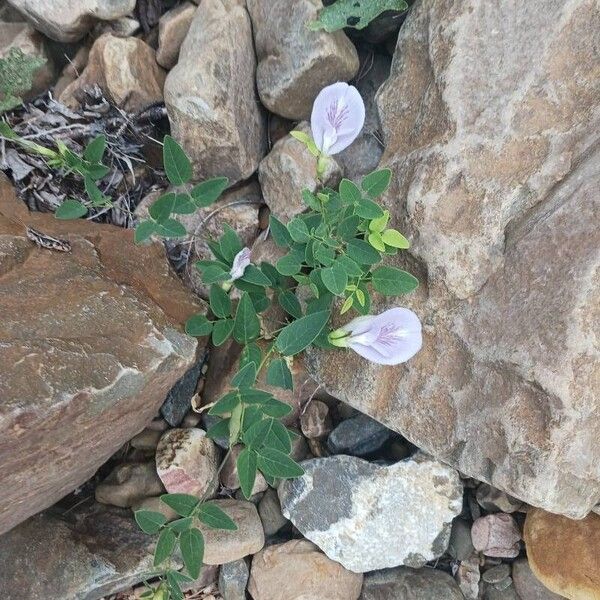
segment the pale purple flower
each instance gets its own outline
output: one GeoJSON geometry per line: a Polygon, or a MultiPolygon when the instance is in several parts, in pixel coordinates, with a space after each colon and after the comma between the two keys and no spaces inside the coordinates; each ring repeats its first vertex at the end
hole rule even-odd
{"type": "Polygon", "coordinates": [[[234,258],[232,266],[230,273],[231,281],[239,279],[243,276],[245,271],[247,267],[251,262],[250,258],[251,256],[251,250],[245,246],[240,252],[238,252],[234,258]]]}
{"type": "Polygon", "coordinates": [[[358,90],[344,82],[339,82],[328,86],[321,90],[314,102],[311,117],[311,128],[314,141],[319,150],[327,155],[333,155],[342,151],[354,141],[362,129],[365,119],[365,106],[358,90]]]}
{"type": "Polygon", "coordinates": [[[392,308],[378,315],[359,316],[329,335],[331,343],[337,346],[348,347],[371,362],[387,365],[395,365],[405,362],[415,355],[422,347],[422,336],[420,320],[414,312],[405,308],[392,308]]]}

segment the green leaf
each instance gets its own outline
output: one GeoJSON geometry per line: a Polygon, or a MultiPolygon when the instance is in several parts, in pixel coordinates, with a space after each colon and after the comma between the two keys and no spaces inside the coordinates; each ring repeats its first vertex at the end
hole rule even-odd
{"type": "Polygon", "coordinates": [[[171,494],[163,494],[160,498],[162,502],[171,508],[180,515],[184,517],[190,516],[200,501],[197,497],[188,494],[178,493],[173,493],[171,494]]]}
{"type": "Polygon", "coordinates": [[[285,290],[280,292],[278,296],[278,301],[281,307],[290,315],[296,319],[300,319],[303,315],[301,306],[299,300],[293,292],[289,290],[285,290]]]}
{"type": "Polygon", "coordinates": [[[215,403],[211,408],[208,413],[210,415],[223,415],[231,413],[239,404],[241,401],[241,397],[238,391],[234,391],[226,394],[215,403]]]}
{"type": "Polygon", "coordinates": [[[212,331],[213,323],[209,321],[205,315],[197,314],[191,317],[186,321],[185,330],[188,335],[195,337],[200,337],[209,335],[212,331]]]}
{"type": "Polygon", "coordinates": [[[293,240],[298,243],[307,243],[310,239],[310,234],[307,226],[305,222],[299,217],[295,217],[288,223],[287,228],[290,235],[293,240]]]}
{"type": "Polygon", "coordinates": [[[384,212],[382,208],[376,203],[366,198],[362,198],[359,202],[356,207],[355,211],[357,215],[363,218],[368,219],[376,219],[384,216],[384,212]]]}
{"type": "Polygon", "coordinates": [[[271,281],[259,268],[251,264],[247,266],[241,279],[246,282],[263,287],[271,287],[271,281]]]}
{"type": "Polygon", "coordinates": [[[315,157],[319,157],[319,151],[313,139],[309,135],[304,132],[295,130],[290,132],[290,135],[305,145],[311,154],[315,157]]]}
{"type": "MultiPolygon", "coordinates": [[[[171,570],[166,573],[166,578],[168,586],[168,590],[169,596],[161,596],[169,600],[184,600],[184,596],[180,586],[180,582],[176,575],[181,575],[180,573],[171,570]]],[[[157,596],[152,592],[150,598],[154,600],[157,596]]],[[[160,595],[157,597],[160,599],[160,595]]]]}
{"type": "Polygon", "coordinates": [[[293,390],[293,380],[292,375],[285,359],[282,358],[271,361],[269,365],[266,376],[266,384],[289,390],[293,390]]]}
{"type": "Polygon", "coordinates": [[[244,291],[237,307],[233,332],[234,339],[241,344],[245,344],[258,338],[260,334],[260,322],[251,299],[248,293],[244,291]]]}
{"type": "Polygon", "coordinates": [[[385,295],[398,295],[408,293],[412,291],[418,287],[418,280],[412,275],[398,268],[386,266],[376,268],[372,273],[372,284],[375,290],[385,295]]]}
{"type": "Polygon", "coordinates": [[[345,240],[349,240],[355,237],[357,232],[360,221],[360,218],[356,215],[352,215],[340,221],[342,222],[338,225],[337,232],[338,236],[345,240]]]}
{"type": "Polygon", "coordinates": [[[169,218],[172,212],[172,209],[175,203],[176,195],[175,193],[168,193],[161,196],[150,206],[149,211],[150,216],[157,221],[161,221],[169,218]]]}
{"type": "Polygon", "coordinates": [[[376,232],[371,232],[368,237],[369,244],[377,250],[381,252],[385,252],[385,245],[380,234],[376,232]]]}
{"type": "Polygon", "coordinates": [[[331,266],[335,258],[335,251],[331,248],[320,242],[316,242],[315,247],[314,254],[316,259],[322,264],[326,266],[331,266]]]}
{"type": "Polygon", "coordinates": [[[233,319],[225,319],[216,321],[213,325],[212,336],[212,343],[217,347],[222,345],[230,336],[233,330],[234,324],[233,319]]]}
{"type": "Polygon", "coordinates": [[[193,579],[197,579],[200,573],[204,554],[204,539],[201,533],[198,529],[191,529],[182,533],[179,540],[179,543],[184,564],[187,571],[193,579]]]}
{"type": "Polygon", "coordinates": [[[346,249],[348,257],[360,264],[372,265],[380,261],[381,257],[378,251],[373,248],[370,244],[363,240],[359,239],[354,239],[347,242],[347,247],[346,249]]]}
{"type": "Polygon", "coordinates": [[[193,519],[190,515],[190,517],[181,518],[171,522],[166,526],[176,533],[180,533],[190,528],[193,523],[193,519]]]}
{"type": "Polygon", "coordinates": [[[278,260],[276,264],[276,268],[281,275],[290,276],[295,275],[301,271],[302,267],[302,262],[295,253],[289,253],[278,260]]]}
{"type": "Polygon", "coordinates": [[[92,163],[101,163],[105,150],[106,146],[106,135],[98,135],[87,145],[83,153],[84,159],[92,163]]]}
{"type": "Polygon", "coordinates": [[[247,430],[244,434],[243,440],[247,447],[252,450],[255,450],[259,448],[263,445],[266,438],[272,428],[274,423],[276,422],[274,418],[266,418],[255,423],[250,427],[247,430]]]}
{"type": "Polygon", "coordinates": [[[276,418],[281,418],[286,416],[292,412],[293,410],[291,406],[272,397],[265,401],[266,402],[261,403],[261,407],[264,414],[276,418]]]}
{"type": "Polygon", "coordinates": [[[108,197],[103,194],[92,178],[87,175],[84,178],[84,187],[87,194],[91,202],[93,207],[103,207],[112,205],[111,201],[108,197]]]}
{"type": "Polygon", "coordinates": [[[318,198],[308,189],[306,188],[302,190],[302,199],[306,205],[314,210],[319,211],[321,210],[321,205],[318,198]]]}
{"type": "Polygon", "coordinates": [[[200,270],[201,274],[202,281],[206,284],[211,284],[219,282],[223,282],[228,280],[230,276],[229,272],[224,270],[221,266],[217,265],[201,266],[198,261],[196,264],[197,268],[200,270]]]}
{"type": "Polygon", "coordinates": [[[163,159],[165,171],[168,179],[173,185],[178,186],[186,183],[192,178],[192,165],[182,148],[170,135],[166,135],[163,141],[163,159]]]}
{"type": "Polygon", "coordinates": [[[299,353],[311,344],[328,322],[330,314],[329,311],[320,311],[305,316],[291,323],[282,329],[276,340],[276,346],[280,353],[284,355],[293,355],[299,353]]]}
{"type": "Polygon", "coordinates": [[[254,384],[256,377],[257,365],[253,362],[250,362],[240,369],[234,376],[231,381],[231,387],[246,388],[250,387],[254,384]]]}
{"type": "Polygon", "coordinates": [[[135,520],[144,533],[152,535],[157,533],[160,529],[167,521],[166,517],[161,513],[153,511],[143,510],[139,510],[134,513],[135,520]]]}
{"type": "Polygon", "coordinates": [[[137,245],[148,239],[156,232],[156,224],[152,221],[148,220],[139,222],[135,229],[134,240],[137,245]]]}
{"type": "Polygon", "coordinates": [[[229,425],[229,447],[233,447],[237,442],[242,426],[244,411],[244,405],[240,402],[234,409],[231,413],[229,425]]]}
{"type": "Polygon", "coordinates": [[[385,210],[382,216],[374,219],[369,223],[369,231],[373,232],[382,233],[387,225],[388,221],[389,221],[390,215],[389,211],[385,210]]]}
{"type": "Polygon", "coordinates": [[[173,530],[169,528],[162,529],[162,531],[158,539],[154,556],[154,566],[158,566],[164,561],[171,556],[176,544],[177,538],[173,530]]]}
{"type": "Polygon", "coordinates": [[[176,220],[171,218],[169,218],[155,224],[156,232],[159,235],[166,238],[183,237],[187,235],[186,229],[183,224],[176,220]]]}
{"type": "Polygon", "coordinates": [[[252,343],[244,346],[240,358],[239,365],[239,369],[253,361],[257,365],[261,364],[262,357],[262,353],[260,347],[256,343],[252,343]]]}
{"type": "Polygon", "coordinates": [[[73,199],[67,199],[57,208],[54,214],[56,219],[64,220],[77,219],[87,214],[88,210],[80,201],[73,199]]]}
{"type": "Polygon", "coordinates": [[[258,452],[258,466],[262,472],[272,477],[286,479],[298,477],[303,475],[304,471],[299,465],[283,452],[269,447],[263,447],[258,452]]]}
{"type": "Polygon", "coordinates": [[[229,184],[229,179],[226,177],[217,177],[205,181],[195,186],[190,193],[197,208],[208,206],[216,201],[227,188],[229,184]]]}
{"type": "Polygon", "coordinates": [[[210,289],[209,298],[210,307],[215,315],[220,318],[226,318],[231,316],[231,301],[229,296],[220,286],[212,284],[210,289]]]}
{"type": "Polygon", "coordinates": [[[353,182],[345,178],[341,180],[339,187],[339,193],[341,198],[344,203],[353,205],[359,203],[362,199],[362,194],[359,188],[353,182]]]}
{"type": "Polygon", "coordinates": [[[348,276],[346,271],[342,264],[335,260],[331,267],[324,268],[321,272],[321,278],[326,288],[335,295],[342,295],[348,283],[348,276]]]}
{"type": "Polygon", "coordinates": [[[233,531],[237,530],[238,528],[234,521],[220,508],[215,503],[205,503],[201,505],[198,515],[199,520],[212,528],[233,531]]]}
{"type": "Polygon", "coordinates": [[[265,439],[264,446],[276,449],[286,454],[290,453],[292,449],[292,442],[287,429],[280,421],[274,420],[273,425],[265,439]]]}
{"type": "Polygon", "coordinates": [[[94,180],[98,180],[104,177],[110,170],[107,166],[100,164],[88,164],[85,168],[86,173],[90,178],[94,180]]]}
{"type": "Polygon", "coordinates": [[[271,213],[269,217],[270,230],[271,234],[276,245],[283,248],[286,247],[290,247],[292,244],[292,239],[285,225],[280,221],[271,213]]]}
{"type": "Polygon", "coordinates": [[[239,455],[237,459],[236,464],[242,492],[245,498],[249,499],[251,497],[257,471],[257,455],[254,451],[244,448],[239,455]]]}
{"type": "Polygon", "coordinates": [[[349,277],[360,277],[363,272],[360,266],[352,259],[345,255],[339,255],[336,260],[345,270],[349,277]]]}
{"type": "Polygon", "coordinates": [[[333,32],[348,27],[352,27],[358,29],[363,29],[372,21],[383,12],[388,10],[403,11],[407,10],[409,4],[404,0],[337,0],[334,3],[321,9],[319,12],[317,20],[313,21],[308,24],[309,28],[315,30],[323,29],[328,32],[333,32]]]}
{"type": "Polygon", "coordinates": [[[404,249],[408,249],[410,245],[409,241],[399,232],[393,229],[388,229],[381,234],[382,240],[385,244],[394,248],[404,249]]]}
{"type": "Polygon", "coordinates": [[[224,232],[219,241],[220,252],[229,264],[231,265],[235,257],[242,249],[242,243],[238,235],[228,224],[224,224],[223,229],[224,232]]]}
{"type": "Polygon", "coordinates": [[[219,421],[207,429],[206,436],[211,439],[216,440],[220,438],[228,438],[229,434],[229,425],[230,419],[226,418],[219,421]]]}
{"type": "Polygon", "coordinates": [[[364,177],[361,183],[361,187],[370,198],[375,198],[386,192],[391,180],[391,169],[385,168],[371,173],[364,177]]]}
{"type": "Polygon", "coordinates": [[[353,307],[354,297],[352,294],[351,296],[347,297],[341,308],[340,313],[340,314],[344,314],[353,307]]]}

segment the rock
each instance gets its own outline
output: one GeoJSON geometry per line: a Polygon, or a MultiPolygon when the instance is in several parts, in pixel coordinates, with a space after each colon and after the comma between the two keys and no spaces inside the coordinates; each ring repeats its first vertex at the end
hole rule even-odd
{"type": "Polygon", "coordinates": [[[54,62],[44,42],[43,36],[27,23],[17,22],[6,22],[0,21],[0,58],[5,58],[11,48],[20,49],[25,55],[37,57],[46,61],[34,75],[31,89],[19,91],[19,96],[23,98],[31,98],[44,91],[53,83],[55,76],[55,67],[54,62]]]}
{"type": "Polygon", "coordinates": [[[197,362],[173,387],[169,392],[161,408],[161,414],[170,426],[175,427],[180,426],[191,407],[191,401],[196,391],[197,385],[202,373],[202,369],[204,362],[204,358],[200,358],[197,362]]]}
{"type": "Polygon", "coordinates": [[[461,561],[457,568],[456,575],[456,579],[460,589],[464,596],[465,600],[479,600],[480,596],[479,581],[480,583],[480,571],[479,558],[477,555],[473,555],[465,560],[461,561]]]}
{"type": "Polygon", "coordinates": [[[163,101],[163,88],[166,74],[156,63],[155,51],[143,41],[135,37],[123,38],[107,33],[97,39],[91,49],[87,65],[81,75],[64,89],[59,98],[61,102],[74,109],[80,105],[83,91],[96,83],[113,103],[129,112],[136,112],[151,104],[163,101]]]}
{"type": "Polygon", "coordinates": [[[223,600],[246,600],[246,588],[249,576],[249,569],[245,559],[238,559],[238,560],[228,563],[222,565],[219,574],[219,591],[223,597],[223,600]]]}
{"type": "MultiPolygon", "coordinates": [[[[333,395],[375,418],[436,458],[529,504],[576,518],[584,517],[600,498],[600,446],[596,443],[600,422],[596,399],[599,348],[590,346],[590,324],[597,323],[600,230],[596,225],[600,208],[597,135],[600,124],[599,66],[597,12],[589,2],[577,0],[572,3],[503,3],[492,11],[482,2],[443,3],[427,0],[414,4],[401,30],[390,77],[376,97],[386,146],[380,166],[392,168],[393,178],[383,202],[392,213],[392,223],[411,240],[411,251],[389,261],[415,271],[423,285],[402,303],[416,310],[425,325],[423,350],[404,365],[393,368],[374,365],[349,352],[310,351],[310,372],[333,395]]],[[[375,299],[373,313],[391,306],[375,299]]]]}
{"type": "Polygon", "coordinates": [[[131,506],[147,497],[155,496],[164,492],[164,488],[161,481],[157,475],[155,467],[152,463],[125,463],[114,468],[106,479],[96,487],[95,494],[96,500],[101,503],[126,508],[131,506]]]}
{"type": "Polygon", "coordinates": [[[273,545],[264,549],[253,557],[248,590],[254,600],[297,600],[315,598],[322,600],[355,600],[359,599],[363,578],[362,574],[352,573],[320,552],[315,545],[306,540],[293,540],[286,543],[273,545]]]}
{"type": "Polygon", "coordinates": [[[484,483],[479,485],[476,492],[477,501],[481,507],[490,512],[497,512],[512,513],[517,511],[524,505],[521,501],[501,491],[496,489],[489,485],[484,483]]]}
{"type": "Polygon", "coordinates": [[[140,30],[141,26],[140,22],[136,19],[131,17],[123,17],[110,22],[105,23],[96,29],[100,29],[100,34],[105,33],[111,33],[116,36],[121,37],[127,37],[134,36],[140,30]]]}
{"type": "Polygon", "coordinates": [[[289,522],[283,515],[277,493],[274,489],[267,489],[261,499],[258,505],[258,512],[262,522],[265,536],[269,537],[274,535],[289,522]]]}
{"type": "MultiPolygon", "coordinates": [[[[267,156],[261,161],[258,171],[258,175],[264,198],[273,215],[285,223],[304,211],[308,208],[302,198],[302,190],[307,189],[314,193],[319,186],[316,177],[316,160],[303,144],[288,134],[280,140],[276,142],[267,156]]],[[[331,187],[337,186],[342,176],[342,171],[334,158],[330,158],[323,177],[324,182],[331,187]]],[[[293,129],[307,133],[310,132],[309,124],[304,122],[293,129]]]]}
{"type": "Polygon", "coordinates": [[[31,515],[47,507],[89,479],[103,463],[152,419],[170,387],[196,361],[197,340],[182,333],[183,324],[192,314],[205,310],[169,269],[162,245],[135,246],[132,231],[82,220],[63,222],[47,214],[28,212],[23,203],[17,201],[7,180],[0,174],[0,340],[0,534],[31,515]],[[69,254],[40,249],[26,238],[24,228],[15,218],[47,234],[67,238],[73,247],[69,254]]]}
{"type": "Polygon", "coordinates": [[[130,443],[133,448],[140,450],[155,450],[162,435],[161,431],[154,429],[147,428],[131,439],[130,443]]]}
{"type": "Polygon", "coordinates": [[[97,20],[111,21],[130,14],[134,9],[136,4],[135,0],[78,0],[75,4],[70,0],[8,0],[9,4],[16,8],[32,23],[35,28],[55,40],[62,42],[75,42],[82,38],[92,27],[97,20]]]}
{"type": "Polygon", "coordinates": [[[316,543],[330,558],[339,562],[350,571],[362,572],[402,565],[423,566],[426,562],[442,555],[447,549],[452,519],[462,510],[462,485],[457,473],[445,465],[424,457],[402,461],[388,467],[375,465],[354,457],[340,455],[334,457],[308,460],[301,463],[306,473],[297,479],[283,481],[278,489],[283,515],[292,521],[305,537],[316,543]],[[323,498],[329,499],[325,505],[323,498]]]}
{"type": "Polygon", "coordinates": [[[345,177],[359,183],[365,175],[376,170],[384,148],[380,131],[379,118],[375,101],[375,94],[389,76],[391,60],[389,56],[370,51],[361,53],[361,67],[354,83],[363,98],[365,105],[365,123],[359,136],[349,147],[335,157],[345,177]]]}
{"type": "Polygon", "coordinates": [[[131,508],[134,513],[139,510],[146,510],[154,512],[159,512],[164,515],[168,522],[178,519],[180,515],[161,500],[160,495],[155,497],[148,497],[133,504],[131,508]]]}
{"type": "Polygon", "coordinates": [[[172,429],[163,434],[156,451],[156,466],[157,472],[165,487],[169,493],[182,493],[201,496],[206,492],[214,494],[218,481],[216,476],[220,461],[219,451],[213,441],[205,435],[203,430],[196,428],[187,429],[172,429]]]}
{"type": "Polygon", "coordinates": [[[54,515],[45,513],[34,516],[0,538],[0,594],[2,598],[20,600],[97,600],[127,589],[141,581],[148,579],[153,571],[153,550],[157,538],[143,534],[128,511],[95,505],[90,509],[78,514],[75,522],[63,520],[54,515]],[[31,576],[37,572],[41,576],[31,576]]]}
{"type": "Polygon", "coordinates": [[[250,502],[231,499],[213,501],[216,505],[224,511],[237,525],[237,530],[233,531],[212,529],[203,524],[198,525],[205,539],[204,563],[210,565],[219,565],[235,561],[249,555],[259,552],[264,547],[264,534],[261,522],[254,504],[250,502]]]}
{"type": "Polygon", "coordinates": [[[465,600],[457,584],[450,575],[442,571],[427,567],[420,569],[415,569],[404,567],[393,568],[367,574],[365,577],[360,600],[465,600]]]}
{"type": "Polygon", "coordinates": [[[515,589],[519,596],[520,600],[560,600],[564,597],[553,593],[540,582],[533,573],[526,558],[515,560],[512,565],[512,577],[515,589]]]}
{"type": "Polygon", "coordinates": [[[329,415],[329,408],[327,404],[318,400],[311,400],[301,414],[300,422],[303,435],[307,438],[312,439],[321,439],[326,437],[331,431],[331,419],[329,415]]]}
{"type": "Polygon", "coordinates": [[[471,525],[466,521],[460,518],[457,518],[453,521],[448,549],[448,553],[456,560],[461,561],[467,560],[474,552],[474,548],[471,537],[471,525]]]}
{"type": "Polygon", "coordinates": [[[376,421],[365,415],[359,415],[354,418],[342,421],[339,425],[337,425],[328,437],[327,444],[330,451],[335,454],[348,454],[358,456],[363,456],[379,450],[392,435],[391,431],[376,421]]]}
{"type": "Polygon", "coordinates": [[[527,514],[524,529],[524,536],[530,567],[536,577],[550,590],[571,600],[594,600],[600,597],[600,516],[593,513],[581,520],[572,520],[560,515],[551,514],[539,509],[532,509],[527,514]]]}
{"type": "Polygon", "coordinates": [[[520,600],[513,586],[510,585],[501,589],[491,585],[487,585],[483,594],[483,600],[520,600]]]}
{"type": "MultiPolygon", "coordinates": [[[[237,467],[237,459],[244,446],[239,444],[232,448],[231,452],[224,464],[219,475],[221,485],[232,490],[240,489],[240,482],[237,467]]],[[[265,490],[269,487],[262,473],[258,472],[255,481],[251,494],[252,496],[265,490]]]]}
{"type": "Polygon", "coordinates": [[[67,65],[63,69],[54,87],[54,97],[59,98],[67,87],[78,78],[79,74],[83,71],[88,61],[90,48],[87,44],[80,47],[67,65]]]}
{"type": "Polygon", "coordinates": [[[158,64],[168,70],[174,67],[177,63],[181,46],[187,34],[197,7],[190,2],[185,2],[180,5],[168,11],[162,15],[159,21],[158,46],[156,57],[158,64]]]}
{"type": "Polygon", "coordinates": [[[249,177],[256,169],[266,150],[266,128],[265,119],[256,95],[254,77],[256,66],[250,19],[243,3],[236,0],[204,0],[197,9],[186,37],[181,47],[179,62],[168,75],[165,86],[165,99],[173,136],[183,147],[193,163],[195,176],[199,179],[227,175],[231,185],[249,177]]]}
{"type": "Polygon", "coordinates": [[[492,567],[484,572],[482,578],[484,582],[491,584],[499,584],[505,580],[510,578],[511,570],[509,565],[503,563],[494,567],[492,567]]]}
{"type": "Polygon", "coordinates": [[[510,515],[502,513],[497,513],[476,519],[471,529],[472,540],[475,550],[482,552],[487,556],[505,558],[513,558],[519,555],[521,535],[518,526],[514,520],[510,515]]]}
{"type": "Polygon", "coordinates": [[[343,31],[332,33],[311,30],[306,24],[316,19],[317,13],[322,6],[321,0],[248,0],[247,4],[253,26],[258,63],[256,80],[261,101],[270,111],[287,118],[295,120],[307,119],[310,115],[313,101],[322,88],[338,81],[349,81],[356,73],[359,66],[358,56],[354,47],[343,31]]]}

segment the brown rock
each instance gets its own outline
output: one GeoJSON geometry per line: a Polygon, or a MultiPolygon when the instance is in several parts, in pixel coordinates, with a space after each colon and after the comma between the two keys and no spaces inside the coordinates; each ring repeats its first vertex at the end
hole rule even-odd
{"type": "Polygon", "coordinates": [[[140,39],[132,37],[123,38],[107,33],[97,39],[91,49],[87,66],[79,77],[64,89],[58,100],[73,108],[79,106],[83,90],[87,87],[97,84],[112,102],[130,112],[135,112],[153,103],[162,101],[165,73],[156,62],[155,51],[140,39]]]}
{"type": "Polygon", "coordinates": [[[59,221],[46,214],[28,212],[23,204],[17,201],[7,180],[0,175],[0,340],[0,532],[6,531],[30,515],[50,505],[91,477],[100,465],[150,421],[171,387],[195,361],[197,341],[180,332],[188,316],[203,309],[170,270],[161,245],[134,246],[132,231],[83,221],[59,221]],[[62,253],[39,248],[27,239],[22,221],[50,235],[68,238],[73,252],[62,253]]]}
{"type": "Polygon", "coordinates": [[[5,58],[11,48],[18,48],[26,55],[33,56],[46,60],[45,64],[34,74],[31,90],[24,90],[19,92],[20,97],[30,98],[46,90],[53,83],[55,76],[55,67],[54,62],[46,47],[43,36],[30,25],[22,22],[10,23],[0,21],[0,58],[5,58]]]}
{"type": "Polygon", "coordinates": [[[553,593],[540,582],[533,573],[526,558],[521,558],[512,563],[512,577],[515,589],[518,594],[520,600],[560,600],[564,597],[553,593]]]}
{"type": "Polygon", "coordinates": [[[289,522],[282,514],[281,507],[277,493],[274,489],[268,489],[262,497],[257,507],[263,526],[265,536],[271,536],[276,533],[289,522]]]}
{"type": "Polygon", "coordinates": [[[479,485],[476,492],[476,499],[480,506],[489,512],[497,512],[512,513],[517,511],[524,505],[521,501],[485,483],[479,485]]]}
{"type": "Polygon", "coordinates": [[[157,62],[163,67],[168,70],[175,66],[177,63],[181,46],[187,34],[197,7],[190,2],[185,2],[175,8],[163,14],[159,21],[158,47],[156,55],[157,62]]]}
{"type": "Polygon", "coordinates": [[[258,63],[256,80],[261,101],[270,111],[287,118],[298,120],[309,118],[314,99],[322,88],[338,81],[349,81],[357,72],[359,65],[356,50],[343,31],[332,33],[311,30],[307,25],[316,18],[318,10],[323,6],[321,0],[247,0],[248,10],[252,19],[258,63]]]}
{"type": "Polygon", "coordinates": [[[600,600],[600,516],[592,513],[582,520],[572,520],[566,517],[550,513],[537,509],[533,509],[528,512],[524,528],[524,536],[530,567],[536,577],[550,590],[571,600],[600,600]]]}
{"type": "Polygon", "coordinates": [[[317,546],[306,540],[293,540],[286,543],[269,546],[253,557],[248,590],[254,600],[299,600],[303,598],[325,600],[358,600],[364,576],[347,570],[338,563],[330,559],[318,550],[317,546]]]}
{"type": "Polygon", "coordinates": [[[250,502],[228,499],[213,502],[226,513],[237,524],[237,530],[233,531],[214,529],[202,524],[198,525],[204,536],[205,542],[204,563],[210,565],[217,565],[231,562],[260,551],[264,545],[264,534],[262,525],[255,505],[250,502]]]}
{"type": "Polygon", "coordinates": [[[130,507],[141,500],[164,492],[164,488],[153,463],[126,463],[117,466],[96,488],[95,493],[96,500],[101,503],[125,508],[130,507]]]}
{"type": "MultiPolygon", "coordinates": [[[[262,160],[259,166],[258,175],[265,201],[274,215],[285,223],[308,208],[302,199],[302,190],[308,189],[314,193],[319,185],[316,178],[316,160],[310,153],[303,144],[288,134],[276,143],[269,154],[262,160]]],[[[336,186],[343,176],[338,163],[331,157],[323,177],[325,184],[331,187],[336,186]]],[[[307,123],[302,123],[294,129],[307,133],[311,130],[307,123]]]]}
{"type": "Polygon", "coordinates": [[[471,533],[473,545],[476,551],[482,552],[487,556],[505,558],[513,558],[519,555],[521,535],[518,526],[514,520],[510,515],[502,513],[497,513],[476,519],[472,526],[471,533]]]}
{"type": "Polygon", "coordinates": [[[169,522],[180,518],[180,515],[161,500],[160,495],[155,497],[148,497],[134,503],[131,508],[134,513],[139,510],[145,510],[154,512],[158,512],[164,515],[169,522]]]}
{"type": "Polygon", "coordinates": [[[329,415],[329,407],[325,403],[318,400],[312,400],[305,408],[301,415],[300,421],[302,432],[306,438],[313,439],[321,439],[326,437],[331,431],[332,427],[331,418],[329,415]]]}
{"type": "Polygon", "coordinates": [[[205,493],[214,494],[218,483],[216,476],[220,457],[218,449],[212,440],[206,437],[204,430],[195,428],[171,429],[164,433],[158,445],[156,453],[156,470],[165,487],[169,493],[181,493],[193,495],[200,497],[205,493]]]}
{"type": "MultiPolygon", "coordinates": [[[[403,366],[380,368],[348,352],[313,352],[312,374],[330,393],[402,434],[411,442],[469,476],[485,482],[529,504],[577,518],[585,516],[600,499],[600,419],[596,398],[600,383],[600,348],[590,340],[599,338],[600,285],[597,274],[600,263],[600,210],[597,133],[600,127],[600,58],[595,49],[599,34],[598,13],[587,0],[551,5],[537,1],[512,5],[502,3],[494,12],[481,2],[444,3],[428,0],[414,4],[401,30],[390,77],[379,93],[378,104],[386,145],[382,166],[393,168],[393,182],[384,200],[393,224],[410,238],[412,256],[405,252],[390,262],[410,268],[421,280],[420,290],[401,301],[419,314],[425,326],[423,350],[403,366]],[[511,21],[510,36],[500,33],[511,21]]],[[[373,313],[392,305],[374,302],[373,313]]]]}
{"type": "Polygon", "coordinates": [[[165,86],[165,100],[174,138],[183,146],[193,163],[195,176],[200,179],[216,176],[228,176],[232,185],[253,175],[266,150],[266,128],[265,119],[256,95],[254,78],[256,66],[250,19],[243,2],[236,0],[203,0],[196,12],[187,35],[182,45],[178,63],[169,74],[165,86]]]}
{"type": "Polygon", "coordinates": [[[133,448],[140,450],[155,450],[158,444],[162,434],[162,430],[147,428],[131,439],[130,443],[133,448]]]}
{"type": "Polygon", "coordinates": [[[82,45],[78,50],[71,60],[64,68],[54,87],[54,93],[55,97],[59,98],[67,87],[76,80],[87,64],[89,56],[90,48],[88,45],[82,45]]]}

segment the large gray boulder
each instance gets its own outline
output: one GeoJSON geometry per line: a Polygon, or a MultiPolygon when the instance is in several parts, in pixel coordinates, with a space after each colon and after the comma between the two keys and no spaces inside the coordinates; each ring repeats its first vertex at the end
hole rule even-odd
{"type": "Polygon", "coordinates": [[[378,367],[348,353],[312,352],[312,371],[329,392],[406,436],[410,441],[469,476],[482,480],[528,503],[576,518],[584,516],[600,499],[600,414],[596,408],[600,376],[599,328],[600,284],[598,277],[600,262],[600,161],[599,14],[594,3],[583,0],[568,2],[505,2],[494,5],[468,0],[457,4],[425,0],[414,5],[400,33],[390,77],[377,97],[386,146],[382,164],[393,169],[393,183],[385,199],[396,226],[412,240],[411,256],[404,261],[421,279],[421,290],[400,302],[414,308],[424,322],[424,346],[420,353],[403,367],[378,367]]]}

